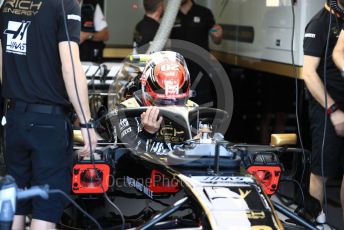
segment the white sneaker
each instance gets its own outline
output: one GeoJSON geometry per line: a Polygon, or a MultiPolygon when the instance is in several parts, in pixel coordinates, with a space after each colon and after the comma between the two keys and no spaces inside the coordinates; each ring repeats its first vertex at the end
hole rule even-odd
{"type": "Polygon", "coordinates": [[[324,224],[326,221],[326,216],[324,212],[322,211],[324,210],[322,210],[316,219],[316,222],[320,224],[324,224]]]}

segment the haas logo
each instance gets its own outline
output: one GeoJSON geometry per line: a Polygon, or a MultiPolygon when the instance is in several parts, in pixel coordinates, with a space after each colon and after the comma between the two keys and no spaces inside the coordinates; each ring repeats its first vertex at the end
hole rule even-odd
{"type": "Polygon", "coordinates": [[[10,21],[9,20],[7,29],[3,33],[7,35],[6,52],[11,53],[19,54],[22,55],[26,55],[27,45],[27,34],[28,28],[31,22],[29,21],[16,22],[14,21],[10,21]]]}

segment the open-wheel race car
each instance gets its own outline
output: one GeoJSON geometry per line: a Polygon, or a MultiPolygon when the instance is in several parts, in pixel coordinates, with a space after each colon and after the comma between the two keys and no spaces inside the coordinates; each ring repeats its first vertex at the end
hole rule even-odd
{"type": "MultiPolygon", "coordinates": [[[[137,96],[135,92],[141,89],[139,80],[149,56],[144,56],[135,61],[135,57],[127,59],[110,88],[108,109],[109,113],[99,119],[100,133],[106,133],[100,141],[96,156],[89,159],[76,159],[73,171],[72,189],[76,201],[102,225],[103,229],[242,229],[260,230],[281,229],[317,229],[312,222],[320,212],[320,204],[309,200],[305,189],[307,169],[307,154],[305,150],[289,147],[297,142],[296,134],[272,135],[270,146],[231,143],[225,140],[223,135],[230,120],[230,113],[224,110],[197,106],[159,106],[159,115],[164,118],[159,132],[163,138],[159,140],[168,147],[170,142],[179,142],[173,148],[169,147],[159,152],[155,148],[139,149],[124,140],[120,137],[134,127],[126,127],[124,132],[120,132],[130,119],[137,120],[148,108],[144,106],[121,106],[122,102],[137,96]],[[282,199],[280,204],[270,197],[280,192],[280,184],[281,180],[288,180],[297,185],[288,200],[282,199]],[[302,167],[301,178],[294,178],[295,171],[286,173],[279,158],[285,155],[295,155],[298,172],[302,167]],[[295,203],[299,206],[296,210],[290,209],[289,205],[295,203]],[[292,220],[287,223],[285,219],[292,220]]],[[[71,206],[67,208],[60,226],[67,229],[93,229],[97,227],[71,206]]],[[[75,132],[75,148],[78,149],[78,142],[82,142],[81,135],[75,132]]]]}
{"type": "MultiPolygon", "coordinates": [[[[183,144],[174,149],[164,153],[144,152],[138,152],[119,143],[116,147],[108,146],[98,151],[100,156],[94,165],[90,160],[79,160],[74,167],[72,188],[78,202],[90,213],[102,223],[105,229],[112,229],[121,224],[117,211],[104,201],[101,194],[105,191],[112,201],[118,206],[125,218],[125,229],[284,229],[285,225],[281,222],[276,210],[282,212],[297,223],[304,226],[308,229],[316,227],[281,205],[272,202],[269,197],[279,190],[279,182],[283,174],[283,167],[278,157],[284,153],[299,151],[298,149],[281,147],[296,142],[296,135],[274,135],[272,142],[273,146],[265,146],[241,144],[234,144],[224,140],[222,135],[216,132],[216,127],[220,126],[224,119],[228,119],[228,114],[222,110],[208,108],[166,107],[160,107],[160,113],[164,118],[166,123],[172,123],[184,128],[185,140],[183,144]]],[[[79,214],[67,209],[65,225],[85,229],[94,227],[79,214]]],[[[124,108],[118,110],[115,116],[137,117],[147,109],[143,108],[124,108]]]]}

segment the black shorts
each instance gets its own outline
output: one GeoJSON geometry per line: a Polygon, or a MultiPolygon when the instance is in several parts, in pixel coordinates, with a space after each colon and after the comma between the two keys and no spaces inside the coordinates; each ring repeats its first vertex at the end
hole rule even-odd
{"type": "MultiPolygon", "coordinates": [[[[337,175],[343,169],[344,163],[344,138],[337,135],[329,116],[327,122],[326,136],[324,148],[323,163],[324,161],[324,177],[333,177],[337,175]]],[[[323,107],[312,99],[309,102],[309,109],[310,125],[312,137],[312,144],[311,167],[311,171],[316,175],[322,176],[321,165],[321,151],[323,138],[324,126],[324,115],[325,111],[323,107]]]]}
{"type": "MultiPolygon", "coordinates": [[[[59,189],[69,194],[71,187],[72,147],[72,140],[71,125],[67,115],[59,114],[49,114],[29,112],[22,112],[13,110],[9,110],[6,115],[7,122],[5,126],[6,137],[5,144],[6,149],[4,154],[7,171],[7,173],[13,176],[19,188],[26,188],[37,185],[49,185],[50,189],[59,189]]],[[[44,200],[40,198],[34,198],[30,200],[23,201],[19,201],[17,205],[16,215],[25,215],[32,214],[32,218],[55,223],[59,222],[64,209],[65,204],[67,203],[64,197],[55,194],[49,196],[49,200],[44,200]]]]}

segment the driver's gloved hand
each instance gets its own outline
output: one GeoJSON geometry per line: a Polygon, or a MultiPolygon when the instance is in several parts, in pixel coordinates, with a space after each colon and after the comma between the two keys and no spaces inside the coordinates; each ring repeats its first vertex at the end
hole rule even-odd
{"type": "Polygon", "coordinates": [[[163,118],[160,116],[159,115],[159,109],[156,107],[149,107],[146,111],[141,114],[141,122],[143,129],[147,132],[151,134],[155,134],[160,128],[163,118]]]}

